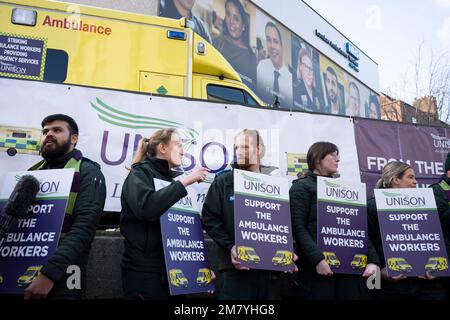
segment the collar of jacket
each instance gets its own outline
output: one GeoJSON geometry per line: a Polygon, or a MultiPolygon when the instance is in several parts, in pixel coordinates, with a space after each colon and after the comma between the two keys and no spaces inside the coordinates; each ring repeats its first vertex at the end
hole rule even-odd
{"type": "Polygon", "coordinates": [[[150,163],[152,167],[162,175],[167,178],[174,178],[182,174],[184,173],[180,172],[174,171],[169,168],[169,164],[167,160],[154,157],[147,157],[146,161],[150,163]]]}
{"type": "MultiPolygon", "coordinates": [[[[312,171],[310,170],[308,170],[305,175],[314,179],[315,180],[317,180],[317,177],[320,175],[318,175],[312,171]]],[[[334,178],[331,175],[329,176],[321,176],[323,177],[330,178],[334,178]]]]}
{"type": "Polygon", "coordinates": [[[442,181],[443,179],[449,186],[450,184],[450,178],[446,176],[448,175],[444,174],[442,177],[442,181]]]}

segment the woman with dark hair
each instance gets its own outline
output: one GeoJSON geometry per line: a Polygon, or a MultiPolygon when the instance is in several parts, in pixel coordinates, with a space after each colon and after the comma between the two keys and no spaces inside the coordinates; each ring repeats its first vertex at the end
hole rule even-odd
{"type": "Polygon", "coordinates": [[[225,16],[222,34],[219,38],[213,41],[214,46],[218,49],[236,70],[240,75],[244,83],[253,90],[256,88],[256,70],[257,64],[256,57],[251,48],[249,40],[250,29],[248,16],[243,6],[239,0],[227,0],[225,3],[225,16]]]}
{"type": "MultiPolygon", "coordinates": [[[[333,274],[323,254],[317,246],[317,176],[332,178],[338,174],[338,165],[340,160],[338,146],[328,142],[317,142],[310,147],[307,154],[308,171],[294,182],[290,190],[290,206],[291,210],[293,235],[298,247],[298,281],[297,298],[303,300],[357,300],[369,296],[364,290],[365,281],[357,275],[333,274]]],[[[369,277],[378,271],[378,258],[369,238],[368,263],[362,277],[369,277]]]]}
{"type": "Polygon", "coordinates": [[[125,299],[143,299],[164,300],[169,297],[169,288],[166,273],[160,222],[160,217],[177,202],[187,195],[186,187],[196,182],[203,182],[208,170],[204,168],[199,168],[175,182],[174,178],[176,174],[172,169],[180,166],[184,153],[180,135],[173,128],[157,130],[150,138],[143,138],[139,143],[131,170],[123,185],[121,199],[122,210],[120,218],[120,225],[121,233],[124,237],[124,251],[122,261],[122,276],[123,290],[125,299]],[[159,179],[168,186],[159,189],[155,186],[160,185],[159,179]]]}
{"type": "MultiPolygon", "coordinates": [[[[408,278],[404,275],[390,277],[387,272],[377,212],[377,208],[375,198],[370,198],[367,205],[368,221],[369,234],[379,257],[381,272],[381,290],[375,291],[374,295],[381,300],[445,300],[445,290],[443,285],[440,280],[428,274],[424,277],[414,278],[408,278]]],[[[395,161],[387,164],[383,169],[381,179],[379,179],[375,187],[376,189],[405,188],[416,188],[417,184],[414,171],[410,165],[399,161],[395,161]]]]}

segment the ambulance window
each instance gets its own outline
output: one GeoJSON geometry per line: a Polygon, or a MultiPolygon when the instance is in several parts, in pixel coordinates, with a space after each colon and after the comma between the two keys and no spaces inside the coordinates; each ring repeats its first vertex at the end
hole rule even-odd
{"type": "Polygon", "coordinates": [[[54,82],[64,82],[67,76],[68,60],[68,55],[65,51],[61,50],[51,49],[47,49],[46,59],[44,73],[44,80],[54,82]]]}
{"type": "Polygon", "coordinates": [[[259,106],[259,103],[255,100],[253,98],[249,93],[245,92],[246,100],[246,104],[252,106],[259,106]]]}
{"type": "Polygon", "coordinates": [[[16,132],[13,132],[12,135],[12,137],[17,138],[26,138],[26,133],[18,132],[20,133],[16,132]]]}
{"type": "Polygon", "coordinates": [[[221,102],[230,102],[234,103],[245,104],[245,99],[243,91],[239,89],[209,84],[207,87],[207,94],[208,100],[216,101],[221,102]]]}

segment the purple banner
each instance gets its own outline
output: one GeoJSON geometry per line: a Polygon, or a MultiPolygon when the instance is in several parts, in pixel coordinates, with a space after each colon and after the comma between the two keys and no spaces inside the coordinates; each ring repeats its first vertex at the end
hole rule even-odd
{"type": "Polygon", "coordinates": [[[367,264],[368,245],[367,234],[367,213],[366,206],[362,206],[339,203],[335,203],[330,201],[325,201],[318,199],[317,241],[318,247],[323,253],[327,262],[334,273],[349,274],[362,274],[367,264]]]}
{"type": "Polygon", "coordinates": [[[199,214],[178,209],[172,208],[160,218],[161,227],[166,267],[170,291],[171,295],[175,295],[206,292],[214,289],[214,284],[212,280],[212,273],[209,264],[204,243],[203,231],[199,214]]]}
{"type": "Polygon", "coordinates": [[[385,261],[389,276],[395,276],[403,274],[409,277],[424,276],[427,272],[434,276],[450,276],[450,271],[448,268],[448,259],[437,210],[396,211],[392,210],[378,210],[378,216],[383,243],[383,249],[385,257],[385,261]]]}
{"type": "Polygon", "coordinates": [[[6,34],[0,34],[0,75],[2,75],[23,78],[42,79],[45,61],[45,53],[46,47],[45,40],[37,39],[32,39],[6,34]]]}
{"type": "Polygon", "coordinates": [[[242,194],[235,193],[235,241],[238,257],[242,264],[252,269],[287,271],[294,270],[295,266],[293,260],[293,246],[290,215],[289,201],[278,200],[242,194]]]}
{"type": "MultiPolygon", "coordinates": [[[[48,200],[36,200],[30,208],[26,219],[15,219],[4,239],[0,241],[0,281],[0,293],[17,294],[22,294],[24,290],[33,281],[48,258],[53,255],[57,247],[64,218],[64,215],[67,203],[67,199],[62,199],[48,200]]],[[[6,202],[0,202],[0,210],[2,210],[6,202]]],[[[6,218],[2,214],[1,219],[6,218]]]]}
{"type": "Polygon", "coordinates": [[[366,183],[368,197],[372,197],[374,187],[377,181],[381,176],[382,168],[388,163],[396,160],[405,162],[411,165],[414,169],[419,187],[425,187],[431,184],[439,181],[439,177],[444,173],[444,163],[448,152],[450,152],[450,130],[443,128],[418,126],[410,124],[404,124],[389,122],[376,121],[364,119],[356,119],[354,124],[355,128],[355,134],[361,177],[361,181],[366,183]]]}

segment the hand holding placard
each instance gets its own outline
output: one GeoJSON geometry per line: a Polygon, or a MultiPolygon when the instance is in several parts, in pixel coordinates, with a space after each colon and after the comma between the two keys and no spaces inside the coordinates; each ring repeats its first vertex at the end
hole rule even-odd
{"type": "Polygon", "coordinates": [[[39,274],[39,275],[32,283],[26,290],[25,288],[24,300],[35,299],[45,299],[53,287],[54,286],[54,282],[43,274],[39,274]]]}
{"type": "Polygon", "coordinates": [[[402,280],[407,278],[408,277],[403,274],[401,274],[392,277],[388,275],[388,272],[386,267],[381,270],[381,275],[383,279],[392,282],[398,282],[402,280]]]}
{"type": "Polygon", "coordinates": [[[367,278],[375,274],[379,274],[380,272],[380,271],[379,267],[375,264],[369,263],[366,267],[364,273],[363,272],[362,277],[367,278]]]}
{"type": "Polygon", "coordinates": [[[316,269],[317,274],[324,276],[329,276],[333,275],[333,273],[330,267],[326,261],[327,260],[323,259],[317,264],[316,269]]]}
{"type": "Polygon", "coordinates": [[[230,253],[231,261],[235,269],[240,270],[250,270],[250,268],[246,267],[241,265],[241,263],[238,259],[237,250],[236,252],[236,247],[235,245],[231,248],[230,253]]]}

